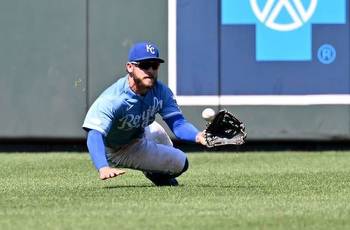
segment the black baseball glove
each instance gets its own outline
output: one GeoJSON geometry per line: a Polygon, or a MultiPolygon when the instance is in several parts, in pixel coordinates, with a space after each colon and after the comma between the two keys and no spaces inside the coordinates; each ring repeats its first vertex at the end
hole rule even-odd
{"type": "Polygon", "coordinates": [[[212,121],[208,123],[207,127],[204,132],[204,136],[206,141],[206,146],[210,148],[213,147],[223,145],[240,145],[244,143],[247,135],[244,124],[239,120],[231,113],[226,110],[220,110],[214,117],[212,121]]]}

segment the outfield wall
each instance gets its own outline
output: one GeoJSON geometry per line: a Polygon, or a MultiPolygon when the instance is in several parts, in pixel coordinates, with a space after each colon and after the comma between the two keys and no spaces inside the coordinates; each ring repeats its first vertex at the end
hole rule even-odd
{"type": "Polygon", "coordinates": [[[349,20],[349,0],[339,0],[335,2],[330,0],[304,1],[304,9],[292,4],[288,11],[278,11],[278,1],[263,13],[264,6],[258,1],[204,0],[130,0],[126,1],[120,0],[64,0],[58,1],[36,0],[2,0],[0,4],[0,111],[0,139],[37,138],[58,138],[77,139],[84,138],[85,134],[80,127],[87,109],[98,95],[119,76],[125,75],[124,65],[127,59],[127,52],[132,43],[144,40],[151,40],[157,43],[166,62],[160,70],[160,78],[172,88],[186,117],[202,130],[206,124],[200,117],[201,111],[208,106],[216,109],[227,108],[237,114],[247,125],[250,140],[350,140],[350,127],[349,20]],[[289,21],[290,12],[293,16],[294,24],[289,21]]]}

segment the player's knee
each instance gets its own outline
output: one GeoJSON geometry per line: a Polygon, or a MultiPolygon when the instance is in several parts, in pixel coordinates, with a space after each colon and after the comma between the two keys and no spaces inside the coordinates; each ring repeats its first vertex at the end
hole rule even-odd
{"type": "Polygon", "coordinates": [[[145,135],[148,140],[151,140],[159,144],[165,144],[163,145],[173,146],[173,144],[170,138],[166,132],[163,127],[156,122],[153,122],[153,123],[145,128],[145,135]]]}
{"type": "Polygon", "coordinates": [[[183,168],[181,173],[182,173],[186,172],[189,167],[189,163],[187,158],[186,158],[184,167],[183,168]]]}
{"type": "Polygon", "coordinates": [[[182,174],[187,171],[189,167],[189,163],[187,158],[186,157],[184,165],[181,170],[182,171],[180,171],[173,176],[177,177],[180,176],[182,174]]]}

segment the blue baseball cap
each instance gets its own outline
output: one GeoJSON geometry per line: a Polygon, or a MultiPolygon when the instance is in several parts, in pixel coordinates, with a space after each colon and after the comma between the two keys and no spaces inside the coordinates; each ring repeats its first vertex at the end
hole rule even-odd
{"type": "Polygon", "coordinates": [[[130,62],[135,61],[135,62],[147,60],[153,60],[157,61],[161,63],[164,63],[164,60],[160,58],[159,57],[159,50],[157,46],[153,43],[149,42],[140,42],[142,43],[137,43],[132,46],[129,52],[128,61],[130,62]]]}

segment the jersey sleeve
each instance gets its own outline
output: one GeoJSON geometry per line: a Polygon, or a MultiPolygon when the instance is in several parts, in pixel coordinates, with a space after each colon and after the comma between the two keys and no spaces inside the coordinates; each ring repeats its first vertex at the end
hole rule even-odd
{"type": "Polygon", "coordinates": [[[161,87],[163,98],[163,102],[164,100],[163,106],[160,112],[159,113],[162,117],[163,119],[167,119],[173,116],[178,115],[182,115],[182,112],[177,103],[174,95],[170,89],[164,85],[162,85],[162,89],[161,87]]]}
{"type": "Polygon", "coordinates": [[[101,169],[100,168],[108,166],[108,162],[106,158],[105,152],[105,148],[102,135],[104,135],[98,131],[93,129],[88,132],[87,139],[87,144],[90,156],[97,170],[101,169]]]}
{"type": "Polygon", "coordinates": [[[199,132],[197,128],[192,124],[187,121],[183,116],[184,115],[176,115],[164,120],[175,135],[175,136],[181,140],[194,142],[196,141],[196,137],[199,132]]]}
{"type": "Polygon", "coordinates": [[[117,115],[117,112],[120,105],[120,101],[105,97],[101,97],[96,100],[92,105],[89,110],[86,116],[82,127],[86,130],[94,129],[100,132],[105,136],[106,136],[112,124],[114,119],[117,115]]]}

